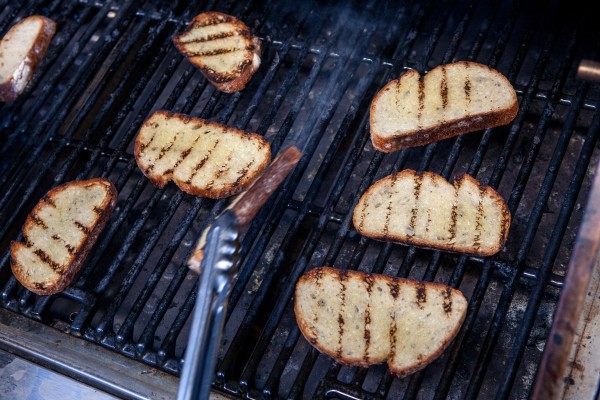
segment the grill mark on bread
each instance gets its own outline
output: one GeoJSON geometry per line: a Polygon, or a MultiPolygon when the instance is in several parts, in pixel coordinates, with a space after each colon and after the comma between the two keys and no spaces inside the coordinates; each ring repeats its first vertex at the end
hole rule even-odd
{"type": "Polygon", "coordinates": [[[395,104],[397,108],[400,108],[401,101],[400,100],[400,92],[401,80],[399,79],[397,79],[395,85],[394,84],[395,98],[395,104]]]}
{"type": "Polygon", "coordinates": [[[468,76],[467,75],[465,79],[464,86],[465,98],[468,104],[469,102],[469,105],[471,101],[470,96],[471,88],[471,84],[470,80],[468,76]]]}
{"type": "Polygon", "coordinates": [[[430,223],[432,222],[431,219],[431,214],[430,209],[427,209],[427,220],[425,226],[425,232],[428,233],[429,231],[430,223]]]}
{"type": "Polygon", "coordinates": [[[46,230],[48,229],[48,226],[46,224],[37,214],[33,213],[30,216],[31,220],[37,225],[41,227],[46,230]]]}
{"type": "Polygon", "coordinates": [[[440,89],[441,99],[442,97],[442,106],[444,109],[447,108],[448,102],[448,88],[447,75],[445,67],[441,67],[442,73],[442,77],[440,89]]]}
{"type": "Polygon", "coordinates": [[[57,241],[61,241],[67,250],[70,254],[75,254],[77,249],[67,242],[67,241],[57,234],[53,234],[51,237],[55,240],[57,241]]]}
{"type": "Polygon", "coordinates": [[[231,158],[232,160],[233,153],[230,153],[227,158],[227,159],[221,166],[215,175],[215,180],[216,180],[220,179],[222,175],[226,172],[230,170],[231,158]]]}
{"type": "Polygon", "coordinates": [[[396,339],[397,325],[395,311],[391,316],[391,321],[389,330],[390,350],[390,354],[388,359],[392,359],[392,361],[395,357],[396,349],[396,339]]]}
{"type": "Polygon", "coordinates": [[[253,161],[250,161],[245,167],[238,171],[237,172],[238,176],[236,180],[233,184],[234,188],[235,187],[239,186],[241,182],[244,178],[248,172],[253,163],[253,161]]]}
{"type": "Polygon", "coordinates": [[[363,229],[365,220],[367,215],[366,211],[368,207],[369,203],[369,199],[367,198],[363,204],[363,209],[362,207],[361,214],[358,229],[360,231],[363,229]]]}
{"type": "MultiPolygon", "coordinates": [[[[310,343],[315,345],[318,344],[318,336],[317,325],[319,318],[318,319],[319,312],[316,308],[313,317],[313,325],[311,331],[312,336],[309,341],[310,343]]],[[[319,268],[315,272],[315,283],[316,287],[320,290],[321,286],[321,281],[323,274],[323,270],[319,268]]],[[[322,299],[318,299],[317,303],[319,307],[324,307],[326,302],[322,299]]]]}
{"type": "Polygon", "coordinates": [[[88,235],[92,232],[90,230],[89,228],[78,221],[75,221],[73,222],[76,227],[85,234],[88,235]]]}
{"type": "Polygon", "coordinates": [[[411,213],[412,214],[409,223],[409,227],[407,231],[407,235],[410,241],[415,234],[416,223],[418,215],[419,208],[418,203],[422,184],[423,176],[423,172],[417,172],[415,176],[414,181],[413,195],[415,199],[415,206],[412,208],[411,213]]]}
{"type": "Polygon", "coordinates": [[[427,300],[426,288],[424,284],[424,283],[421,282],[417,285],[416,290],[416,302],[418,306],[422,309],[423,309],[423,305],[427,300]]]}
{"type": "Polygon", "coordinates": [[[217,139],[212,149],[209,149],[207,153],[203,158],[194,168],[191,175],[186,182],[187,184],[191,184],[191,183],[193,179],[199,171],[206,163],[210,157],[212,153],[216,148],[219,143],[219,140],[217,139]]]}
{"type": "MultiPolygon", "coordinates": [[[[173,173],[176,168],[188,157],[192,150],[194,146],[196,146],[200,138],[200,134],[194,141],[192,145],[187,149],[182,152],[172,168],[165,171],[165,174],[169,174],[173,173]]],[[[198,126],[193,128],[195,130],[200,128],[202,126],[198,126]]]]}
{"type": "Polygon", "coordinates": [[[162,146],[157,157],[152,161],[150,163],[147,169],[146,170],[147,173],[151,173],[155,167],[155,163],[163,158],[166,153],[172,148],[175,142],[176,142],[179,135],[183,134],[183,132],[177,132],[174,136],[172,140],[164,146],[162,146]]]}
{"type": "Polygon", "coordinates": [[[393,278],[391,283],[388,282],[388,286],[390,290],[390,293],[395,300],[398,297],[399,293],[399,287],[398,280],[397,278],[393,278]]]}
{"type": "Polygon", "coordinates": [[[144,150],[151,144],[156,136],[156,129],[157,129],[159,125],[158,123],[155,123],[150,125],[150,126],[155,129],[152,131],[152,135],[148,141],[149,142],[143,143],[141,143],[140,146],[141,153],[144,154],[144,150]]]}
{"type": "Polygon", "coordinates": [[[451,224],[449,228],[450,237],[448,242],[452,249],[454,247],[453,243],[456,237],[457,226],[458,212],[457,213],[458,205],[458,192],[460,185],[463,181],[459,181],[458,184],[454,184],[455,192],[455,198],[452,206],[451,213],[451,224]]]}
{"type": "Polygon", "coordinates": [[[234,36],[240,33],[236,30],[231,30],[233,31],[222,32],[209,35],[205,37],[193,39],[188,41],[180,41],[180,43],[184,45],[196,43],[205,43],[222,39],[234,36]]]}
{"type": "Polygon", "coordinates": [[[190,52],[189,51],[188,56],[193,57],[204,57],[213,56],[231,53],[234,52],[244,50],[251,51],[251,49],[247,48],[219,48],[221,49],[216,49],[208,51],[200,52],[190,52]]]}
{"type": "Polygon", "coordinates": [[[425,76],[420,76],[418,83],[418,112],[417,116],[418,126],[421,126],[422,113],[424,109],[425,98],[424,77],[425,76]]]}
{"type": "Polygon", "coordinates": [[[479,199],[477,211],[475,219],[475,227],[474,242],[474,246],[479,249],[481,245],[481,237],[482,225],[481,220],[484,216],[483,214],[484,212],[483,201],[485,193],[485,186],[479,184],[479,199]]]}
{"type": "Polygon", "coordinates": [[[25,244],[30,248],[34,248],[33,254],[34,253],[35,254],[46,264],[55,272],[58,274],[62,273],[62,266],[53,260],[51,258],[46,252],[39,248],[36,248],[32,243],[28,242],[25,244]]]}
{"type": "Polygon", "coordinates": [[[443,302],[443,308],[446,315],[450,314],[452,311],[452,293],[450,288],[449,287],[444,290],[442,290],[443,302]]]}
{"type": "Polygon", "coordinates": [[[338,317],[337,321],[338,323],[338,334],[339,332],[338,347],[336,353],[338,358],[342,358],[342,341],[344,334],[344,325],[345,321],[342,315],[345,307],[345,300],[346,290],[345,281],[347,277],[347,271],[340,270],[339,274],[340,290],[340,305],[338,317]]]}
{"type": "Polygon", "coordinates": [[[47,204],[54,208],[56,208],[56,205],[53,199],[46,195],[45,194],[42,198],[42,201],[47,204]]]}
{"type": "Polygon", "coordinates": [[[212,18],[207,19],[201,22],[196,22],[192,23],[192,27],[195,28],[201,28],[203,27],[219,25],[225,23],[229,23],[233,21],[233,17],[226,15],[220,15],[220,16],[212,18]]]}
{"type": "Polygon", "coordinates": [[[389,196],[389,200],[388,205],[386,209],[386,213],[383,232],[384,230],[384,238],[388,239],[389,228],[389,224],[392,212],[393,192],[394,187],[397,181],[398,174],[393,174],[392,177],[390,191],[389,196]]]}
{"type": "Polygon", "coordinates": [[[371,304],[371,296],[374,280],[371,274],[369,274],[364,277],[364,282],[366,283],[366,287],[368,299],[366,306],[365,312],[364,325],[364,330],[365,348],[363,358],[364,362],[368,364],[370,362],[369,351],[370,344],[371,338],[370,326],[371,322],[370,308],[371,304]]]}

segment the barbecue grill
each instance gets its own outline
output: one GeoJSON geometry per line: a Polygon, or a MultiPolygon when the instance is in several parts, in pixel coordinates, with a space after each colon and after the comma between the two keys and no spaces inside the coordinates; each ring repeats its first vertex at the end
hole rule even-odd
{"type": "Polygon", "coordinates": [[[264,135],[275,154],[288,145],[297,145],[305,156],[252,223],[240,249],[239,276],[231,295],[213,389],[243,398],[526,398],[531,392],[600,155],[598,147],[600,87],[574,79],[581,58],[598,59],[600,26],[567,2],[478,1],[349,3],[233,1],[188,2],[86,1],[45,0],[26,2],[0,1],[0,36],[22,17],[35,14],[47,15],[58,23],[56,35],[27,90],[16,102],[0,105],[0,347],[119,396],[129,398],[172,398],[181,368],[196,292],[197,276],[184,265],[202,231],[229,203],[188,196],[171,184],[159,191],[136,168],[132,143],[143,121],[155,110],[164,109],[213,120],[264,135]],[[314,350],[298,331],[293,311],[293,288],[301,273],[321,265],[441,282],[460,289],[469,300],[468,314],[459,335],[442,356],[423,370],[404,379],[394,379],[383,364],[366,369],[342,366],[314,350]],[[404,167],[436,172],[449,179],[464,172],[500,191],[514,218],[505,248],[498,255],[485,259],[378,242],[359,236],[350,224],[353,206],[372,182],[404,167]],[[386,83],[412,67],[422,72],[455,60],[472,60],[495,67],[510,79],[519,97],[520,111],[512,124],[386,155],[373,149],[369,137],[369,106],[374,94],[386,83]],[[10,272],[10,241],[21,239],[21,228],[29,211],[50,188],[67,181],[101,176],[112,180],[119,191],[118,205],[78,276],[62,294],[38,297],[20,286],[10,272]],[[216,90],[176,50],[170,40],[195,15],[210,9],[240,17],[263,41],[262,65],[244,91],[227,95],[216,90]]]}

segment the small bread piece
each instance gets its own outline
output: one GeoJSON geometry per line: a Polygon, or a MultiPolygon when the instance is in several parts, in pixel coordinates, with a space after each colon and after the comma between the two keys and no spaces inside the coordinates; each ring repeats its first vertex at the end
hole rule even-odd
{"type": "Polygon", "coordinates": [[[452,185],[441,176],[430,172],[418,172],[408,169],[379,180],[364,193],[354,210],[353,223],[356,230],[363,235],[374,239],[399,242],[403,244],[480,256],[490,256],[500,251],[505,243],[510,225],[511,215],[501,196],[489,186],[482,185],[476,180],[468,175],[459,176],[452,185]]]}
{"type": "Polygon", "coordinates": [[[319,350],[343,364],[366,367],[386,361],[392,375],[403,377],[422,369],[440,355],[457,334],[466,314],[467,301],[460,291],[438,283],[423,282],[355,271],[346,271],[325,267],[311,270],[300,278],[295,289],[295,313],[297,322],[305,338],[319,350]]]}
{"type": "Polygon", "coordinates": [[[260,52],[261,44],[260,40],[253,36],[250,30],[243,22],[232,16],[217,12],[206,12],[196,16],[191,22],[186,31],[174,37],[173,41],[178,50],[186,56],[192,64],[198,67],[204,76],[216,87],[223,92],[232,93],[243,89],[260,65],[260,52]]]}
{"type": "Polygon", "coordinates": [[[23,19],[9,30],[0,43],[0,101],[4,102],[13,101],[24,91],[38,64],[42,59],[55,33],[56,25],[51,19],[41,16],[34,15],[23,19]]]}
{"type": "Polygon", "coordinates": [[[248,134],[240,130],[216,123],[182,114],[176,114],[158,110],[143,124],[135,142],[135,158],[139,167],[155,186],[162,188],[171,180],[183,191],[190,194],[214,199],[232,196],[242,191],[262,173],[270,161],[270,145],[259,134],[248,134]]]}
{"type": "Polygon", "coordinates": [[[408,71],[398,79],[391,81],[378,92],[372,103],[370,111],[370,127],[373,146],[382,152],[391,152],[405,148],[423,145],[462,134],[509,123],[516,117],[518,106],[516,94],[510,82],[499,72],[484,65],[472,62],[458,62],[436,67],[423,77],[415,70],[408,71]]]}
{"type": "Polygon", "coordinates": [[[41,295],[53,294],[65,290],[79,270],[114,208],[117,200],[117,190],[110,181],[99,178],[89,180],[69,182],[50,190],[38,203],[26,219],[23,230],[24,242],[12,241],[11,246],[11,265],[13,273],[18,281],[29,290],[41,295]]]}

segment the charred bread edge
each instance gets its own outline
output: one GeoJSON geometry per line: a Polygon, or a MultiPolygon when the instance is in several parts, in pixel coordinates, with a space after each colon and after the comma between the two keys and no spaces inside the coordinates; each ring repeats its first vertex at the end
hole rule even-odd
{"type": "MultiPolygon", "coordinates": [[[[56,23],[52,20],[46,17],[38,15],[35,15],[24,18],[10,28],[6,35],[11,34],[11,30],[31,18],[42,19],[43,24],[43,28],[40,34],[36,39],[32,47],[27,54],[24,63],[28,65],[31,71],[29,77],[25,77],[29,81],[35,72],[37,66],[41,61],[55,34],[56,30],[56,23]]],[[[0,101],[7,102],[16,100],[25,89],[28,82],[25,85],[22,91],[17,93],[15,90],[15,80],[11,78],[7,81],[3,83],[0,83],[0,101]]],[[[25,79],[21,74],[17,79],[25,79]]]]}
{"type": "Polygon", "coordinates": [[[188,28],[173,37],[173,42],[177,49],[194,65],[199,68],[202,74],[216,87],[220,90],[226,93],[232,93],[243,90],[259,66],[254,63],[254,56],[260,57],[261,53],[262,42],[256,37],[252,33],[249,27],[243,22],[237,18],[227,14],[214,11],[209,11],[198,15],[188,24],[188,28]],[[192,29],[194,24],[204,19],[208,19],[219,16],[224,17],[227,23],[233,24],[243,32],[239,33],[253,44],[247,50],[252,52],[250,61],[246,62],[239,74],[231,76],[211,72],[209,68],[201,62],[192,61],[185,51],[185,43],[182,43],[180,37],[192,29]]]}
{"type": "MultiPolygon", "coordinates": [[[[371,277],[381,277],[389,283],[400,282],[408,284],[416,287],[420,281],[402,278],[393,278],[389,276],[381,274],[366,273],[359,271],[350,271],[325,266],[312,269],[300,277],[296,285],[295,292],[296,300],[298,297],[298,289],[301,281],[312,281],[318,273],[329,273],[338,275],[342,273],[348,273],[362,278],[371,277]]],[[[393,376],[400,378],[409,375],[423,368],[440,356],[450,343],[456,336],[466,316],[466,311],[447,340],[441,344],[437,351],[410,367],[400,369],[396,369],[388,363],[388,367],[393,376]]],[[[336,354],[325,349],[318,343],[313,345],[322,353],[345,365],[364,367],[368,367],[378,363],[365,363],[362,358],[351,358],[343,357],[339,358],[336,354]]],[[[305,339],[310,343],[310,338],[308,324],[299,317],[298,303],[295,300],[294,307],[294,311],[297,323],[305,339]]],[[[459,290],[443,284],[432,282],[425,282],[428,287],[435,287],[441,289],[450,289],[455,295],[459,295],[467,301],[463,293],[459,290]]]]}
{"type": "MultiPolygon", "coordinates": [[[[455,119],[443,122],[434,127],[425,129],[419,129],[409,132],[405,132],[400,135],[391,137],[385,139],[381,137],[374,130],[373,112],[374,106],[380,96],[388,86],[395,85],[402,77],[387,83],[375,96],[371,104],[370,111],[370,119],[371,135],[373,146],[378,150],[384,152],[391,152],[407,148],[424,145],[445,139],[463,134],[507,124],[511,122],[515,117],[518,111],[518,103],[516,95],[513,88],[513,102],[509,108],[500,110],[477,114],[469,117],[455,119]]],[[[464,61],[464,64],[486,68],[492,73],[500,77],[508,86],[512,88],[511,84],[505,76],[496,70],[482,64],[464,61]]],[[[448,64],[435,67],[430,72],[448,65],[448,64]]],[[[415,70],[411,70],[406,73],[420,73],[415,70]]],[[[422,79],[425,75],[419,75],[422,79]]]]}
{"type": "Polygon", "coordinates": [[[209,190],[200,189],[184,183],[175,181],[172,177],[166,178],[163,176],[158,177],[149,176],[139,163],[141,157],[142,145],[139,132],[136,138],[134,148],[134,155],[140,169],[149,180],[157,187],[161,190],[171,179],[182,190],[189,194],[213,199],[217,199],[231,196],[241,192],[263,172],[269,163],[271,158],[271,151],[269,143],[260,135],[256,133],[247,133],[241,129],[199,118],[197,118],[184,114],[171,112],[163,110],[158,110],[151,115],[142,125],[140,132],[145,126],[149,119],[156,114],[164,116],[168,118],[178,118],[183,120],[185,124],[196,121],[212,127],[224,128],[237,134],[250,137],[260,141],[262,145],[266,147],[268,154],[264,162],[259,165],[257,169],[258,173],[255,176],[245,179],[236,186],[230,185],[224,187],[218,190],[213,189],[209,190]]]}
{"type": "MultiPolygon", "coordinates": [[[[80,269],[109,218],[116,204],[118,195],[117,190],[113,183],[103,178],[93,178],[93,179],[82,181],[72,181],[58,186],[50,190],[44,197],[52,197],[53,194],[60,191],[66,187],[76,184],[82,184],[86,185],[98,182],[106,186],[108,194],[108,202],[105,207],[100,207],[102,211],[97,223],[90,234],[86,236],[85,240],[81,248],[77,253],[74,260],[65,273],[61,274],[59,280],[55,285],[43,290],[38,289],[34,286],[29,284],[25,278],[15,270],[16,262],[12,257],[14,247],[19,243],[24,242],[11,241],[11,268],[16,278],[24,287],[33,292],[40,295],[51,295],[62,291],[71,283],[74,277],[80,269]]],[[[44,205],[40,200],[27,217],[25,224],[29,221],[31,215],[37,211],[44,205]]]]}
{"type": "MultiPolygon", "coordinates": [[[[455,177],[453,184],[455,188],[459,187],[462,180],[466,179],[471,181],[479,186],[482,192],[488,193],[502,209],[503,223],[501,232],[502,236],[499,242],[499,246],[490,251],[473,251],[473,247],[467,247],[463,248],[454,246],[450,247],[439,246],[431,243],[430,241],[414,239],[409,240],[401,239],[396,236],[389,234],[388,236],[368,234],[357,230],[361,235],[377,240],[387,242],[391,241],[406,245],[412,245],[423,248],[437,250],[474,256],[491,256],[499,252],[504,245],[507,239],[511,221],[511,215],[501,195],[488,185],[482,185],[479,181],[467,174],[460,174],[455,177]]],[[[428,171],[418,172],[411,169],[406,169],[399,172],[387,176],[372,184],[361,197],[357,204],[359,204],[365,196],[371,195],[370,191],[378,185],[383,185],[393,176],[399,177],[403,175],[408,175],[419,174],[428,175],[434,179],[446,179],[439,175],[428,171]]],[[[359,225],[356,220],[356,207],[353,216],[353,224],[355,228],[359,225]]]]}

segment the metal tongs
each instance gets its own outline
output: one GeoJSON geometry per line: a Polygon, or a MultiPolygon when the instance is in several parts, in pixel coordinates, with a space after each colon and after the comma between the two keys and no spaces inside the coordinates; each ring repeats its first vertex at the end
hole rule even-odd
{"type": "Polygon", "coordinates": [[[290,147],[283,151],[270,165],[262,176],[249,188],[237,197],[227,209],[215,219],[214,223],[206,228],[188,262],[189,268],[201,274],[198,283],[198,292],[178,392],[178,400],[208,399],[211,388],[211,383],[222,332],[229,296],[237,275],[237,253],[241,237],[256,214],[301,158],[301,152],[295,147],[290,147]]]}

